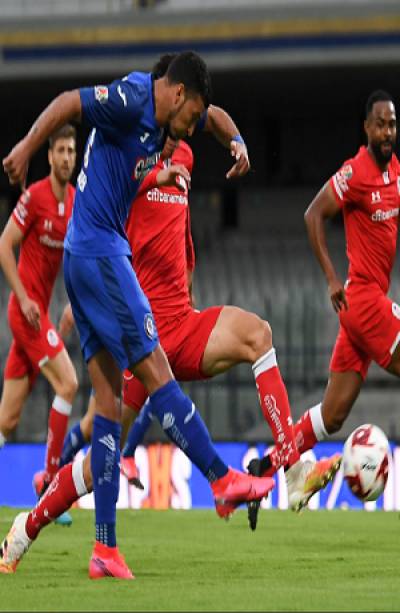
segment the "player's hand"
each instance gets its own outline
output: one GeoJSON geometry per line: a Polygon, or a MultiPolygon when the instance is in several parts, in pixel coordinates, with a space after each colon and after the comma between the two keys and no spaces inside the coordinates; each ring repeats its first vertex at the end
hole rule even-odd
{"type": "Polygon", "coordinates": [[[250,168],[250,164],[246,145],[242,143],[232,140],[230,144],[231,155],[236,159],[235,163],[226,175],[226,178],[229,179],[236,177],[240,177],[244,175],[248,172],[250,168]]]}
{"type": "Polygon", "coordinates": [[[189,172],[186,167],[181,164],[175,164],[165,168],[164,168],[157,173],[157,182],[158,186],[172,186],[177,187],[180,191],[184,192],[190,188],[191,180],[191,176],[189,172]]]}
{"type": "Polygon", "coordinates": [[[331,301],[335,312],[339,312],[343,309],[348,310],[348,305],[346,297],[345,290],[343,285],[338,278],[334,278],[329,284],[329,292],[331,301]]]}
{"type": "Polygon", "coordinates": [[[10,184],[15,185],[19,184],[22,190],[25,190],[27,173],[28,170],[29,154],[24,138],[12,149],[8,156],[3,159],[3,167],[5,172],[8,176],[10,184]]]}
{"type": "Polygon", "coordinates": [[[30,325],[36,330],[40,330],[41,325],[40,324],[40,308],[38,304],[27,296],[20,301],[20,307],[24,316],[27,320],[30,325]]]}

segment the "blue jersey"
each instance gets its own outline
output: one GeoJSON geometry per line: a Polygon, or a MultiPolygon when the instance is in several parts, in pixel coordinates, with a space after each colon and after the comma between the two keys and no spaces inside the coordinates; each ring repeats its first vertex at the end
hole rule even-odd
{"type": "Polygon", "coordinates": [[[141,181],[157,162],[165,140],[164,130],[156,124],[153,79],[151,73],[133,73],[108,85],[80,89],[83,120],[93,127],[87,142],[82,168],[78,177],[74,209],[65,240],[65,249],[74,255],[95,257],[127,255],[131,253],[124,229],[130,206],[141,181]]]}

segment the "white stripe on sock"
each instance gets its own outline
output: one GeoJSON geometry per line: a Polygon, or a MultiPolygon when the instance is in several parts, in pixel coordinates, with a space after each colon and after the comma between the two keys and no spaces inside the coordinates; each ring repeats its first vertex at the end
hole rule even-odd
{"type": "Polygon", "coordinates": [[[64,415],[70,416],[72,409],[72,404],[68,402],[64,399],[58,395],[56,395],[53,402],[52,407],[53,408],[58,412],[64,415]]]}
{"type": "Polygon", "coordinates": [[[88,491],[84,479],[83,470],[83,466],[84,458],[80,457],[75,460],[72,466],[72,475],[77,494],[80,497],[88,493],[88,491]]]}
{"type": "Polygon", "coordinates": [[[323,420],[321,411],[322,403],[320,403],[309,409],[309,413],[314,433],[318,441],[321,441],[325,439],[329,436],[325,428],[323,420]]]}
{"type": "Polygon", "coordinates": [[[259,358],[252,366],[253,372],[256,379],[261,373],[266,371],[272,368],[277,366],[276,353],[273,346],[269,351],[259,358]]]}

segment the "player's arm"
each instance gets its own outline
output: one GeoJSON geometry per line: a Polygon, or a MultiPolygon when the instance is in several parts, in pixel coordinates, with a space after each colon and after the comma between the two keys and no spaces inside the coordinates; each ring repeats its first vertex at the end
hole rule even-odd
{"type": "Polygon", "coordinates": [[[60,319],[58,327],[58,331],[60,335],[63,339],[67,338],[71,332],[74,325],[74,319],[71,304],[68,302],[64,309],[60,319]]]}
{"type": "Polygon", "coordinates": [[[16,296],[19,302],[21,310],[30,325],[34,327],[36,330],[40,329],[40,309],[38,304],[29,297],[18,273],[15,251],[22,241],[24,235],[12,217],[10,217],[0,237],[0,264],[4,272],[6,278],[12,290],[16,296]]]}
{"type": "Polygon", "coordinates": [[[187,283],[190,299],[191,305],[194,309],[196,304],[195,296],[193,290],[193,280],[195,264],[195,252],[191,230],[190,212],[188,206],[187,210],[185,239],[186,249],[187,276],[187,283]]]}
{"type": "Polygon", "coordinates": [[[17,144],[3,161],[3,166],[4,170],[8,176],[11,184],[19,184],[24,187],[26,179],[28,165],[29,161],[33,155],[46,141],[53,132],[69,121],[80,121],[81,117],[81,102],[80,95],[78,90],[72,90],[61,94],[53,100],[37,119],[25,137],[20,141],[17,144]]]}
{"type": "Polygon", "coordinates": [[[307,209],[304,216],[310,242],[313,250],[325,275],[328,285],[329,292],[332,303],[336,313],[343,308],[348,308],[344,287],[336,272],[332,261],[330,257],[326,241],[325,224],[326,219],[331,218],[337,214],[340,209],[334,194],[330,182],[327,182],[311,203],[307,209]]]}
{"type": "Polygon", "coordinates": [[[204,127],[204,130],[212,133],[217,140],[225,147],[230,149],[232,157],[236,160],[231,169],[227,172],[226,177],[228,179],[245,175],[250,170],[250,164],[246,145],[235,123],[228,113],[218,106],[210,105],[207,110],[207,114],[204,127]]]}

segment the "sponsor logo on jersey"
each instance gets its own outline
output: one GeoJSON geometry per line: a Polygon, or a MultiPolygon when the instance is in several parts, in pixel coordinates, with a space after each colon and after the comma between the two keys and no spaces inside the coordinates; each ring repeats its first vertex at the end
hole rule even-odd
{"type": "Polygon", "coordinates": [[[162,203],[171,204],[188,205],[188,199],[186,195],[180,194],[173,194],[160,191],[157,187],[147,192],[146,197],[149,202],[158,202],[162,203]]]}
{"type": "Polygon", "coordinates": [[[382,201],[381,194],[380,196],[380,191],[376,191],[371,193],[371,202],[372,204],[376,204],[382,201]]]}
{"type": "Polygon", "coordinates": [[[46,234],[39,236],[39,242],[44,245],[51,248],[59,249],[63,249],[64,247],[64,242],[63,240],[59,240],[53,239],[49,236],[46,234]]]}
{"type": "Polygon", "coordinates": [[[153,317],[151,313],[147,313],[145,316],[144,321],[144,329],[147,336],[152,340],[155,336],[155,329],[153,317]]]}
{"type": "Polygon", "coordinates": [[[161,154],[160,152],[157,152],[152,155],[148,157],[144,158],[138,158],[136,162],[133,174],[133,178],[138,181],[141,181],[152,169],[157,163],[159,159],[161,154]]]}
{"type": "Polygon", "coordinates": [[[145,142],[150,135],[149,132],[145,132],[141,137],[140,135],[140,139],[141,143],[145,143],[145,142]]]}
{"type": "Polygon", "coordinates": [[[58,215],[60,216],[64,216],[65,214],[65,207],[64,202],[59,202],[58,205],[58,215]]]}
{"type": "Polygon", "coordinates": [[[44,222],[44,230],[47,231],[51,232],[52,230],[52,221],[47,219],[45,219],[44,222]]]}
{"type": "Polygon", "coordinates": [[[50,328],[47,332],[47,336],[46,334],[47,340],[48,342],[51,347],[55,347],[57,346],[59,342],[59,338],[56,331],[55,330],[50,328]]]}
{"type": "Polygon", "coordinates": [[[100,86],[95,86],[94,91],[95,95],[95,99],[102,104],[106,103],[108,100],[108,87],[98,85],[100,86]]]}
{"type": "Polygon", "coordinates": [[[394,217],[397,217],[399,214],[399,207],[388,210],[389,211],[384,211],[379,209],[374,212],[371,216],[371,219],[378,222],[387,221],[394,217]]]}
{"type": "Polygon", "coordinates": [[[385,186],[386,185],[390,183],[389,171],[384,171],[382,175],[385,186]]]}

